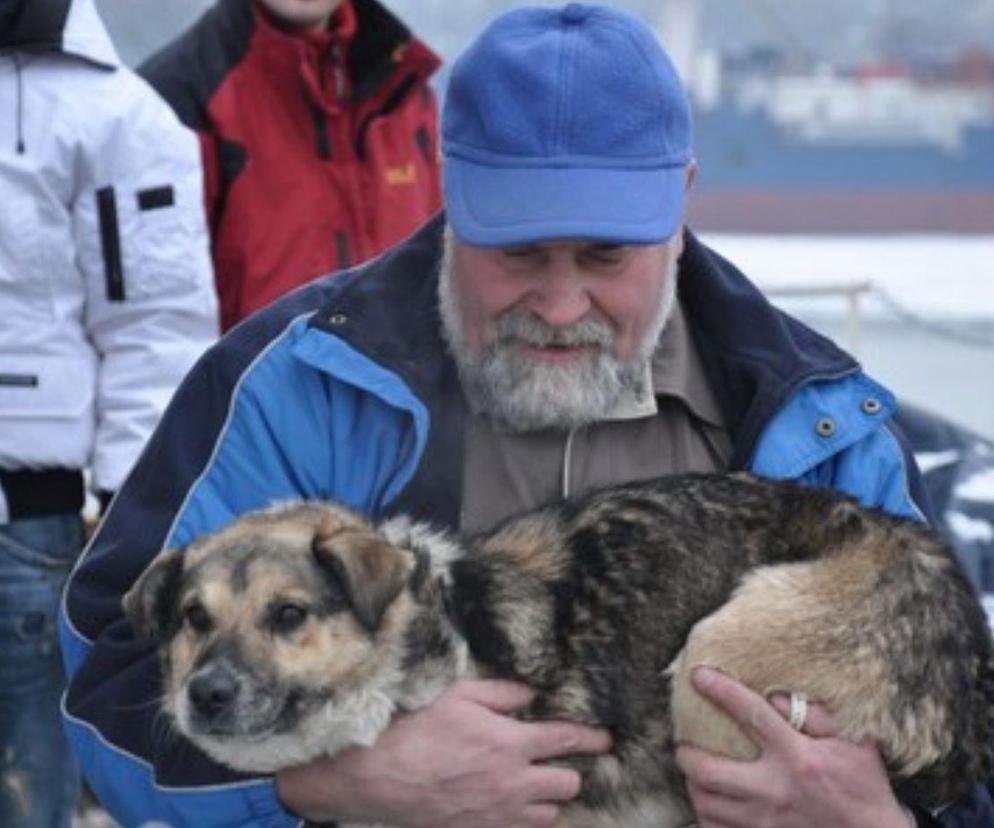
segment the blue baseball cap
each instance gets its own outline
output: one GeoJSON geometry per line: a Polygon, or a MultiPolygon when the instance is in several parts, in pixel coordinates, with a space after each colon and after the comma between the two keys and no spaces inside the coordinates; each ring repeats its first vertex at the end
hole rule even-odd
{"type": "Polygon", "coordinates": [[[445,199],[449,223],[458,239],[477,246],[510,246],[551,239],[577,239],[650,244],[671,238],[683,218],[687,166],[692,160],[692,129],[689,102],[679,76],[651,30],[635,16],[617,9],[572,3],[561,8],[533,7],[516,9],[495,19],[457,60],[451,72],[442,117],[445,199]]]}

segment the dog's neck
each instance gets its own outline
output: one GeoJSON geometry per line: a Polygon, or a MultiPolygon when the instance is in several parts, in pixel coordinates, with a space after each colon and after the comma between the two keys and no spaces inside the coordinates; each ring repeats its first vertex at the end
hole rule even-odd
{"type": "Polygon", "coordinates": [[[410,605],[407,609],[410,613],[403,663],[396,674],[397,682],[394,693],[398,707],[405,710],[414,710],[428,705],[458,679],[469,676],[472,669],[466,642],[457,630],[449,611],[449,596],[451,588],[451,564],[464,556],[464,550],[452,536],[427,524],[414,522],[404,517],[397,517],[383,523],[377,528],[392,544],[411,553],[413,562],[405,592],[410,605]]]}

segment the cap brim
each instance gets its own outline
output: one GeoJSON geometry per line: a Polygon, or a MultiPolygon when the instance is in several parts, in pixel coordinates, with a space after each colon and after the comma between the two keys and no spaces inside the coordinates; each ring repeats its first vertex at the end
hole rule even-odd
{"type": "Polygon", "coordinates": [[[511,246],[553,239],[574,239],[632,243],[657,243],[670,239],[683,221],[687,168],[680,166],[654,169],[495,167],[448,156],[445,163],[445,191],[447,219],[460,241],[479,246],[511,246]]]}

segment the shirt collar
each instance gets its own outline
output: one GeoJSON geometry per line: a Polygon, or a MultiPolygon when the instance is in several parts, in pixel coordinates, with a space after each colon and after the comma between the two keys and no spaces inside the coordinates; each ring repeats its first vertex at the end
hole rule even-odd
{"type": "Polygon", "coordinates": [[[686,321],[681,302],[677,300],[651,359],[650,374],[652,388],[655,396],[668,396],[681,400],[698,419],[714,426],[722,427],[726,425],[724,417],[707,375],[703,360],[686,321]]]}
{"type": "Polygon", "coordinates": [[[716,427],[725,427],[724,418],[707,377],[702,359],[688,327],[679,301],[676,301],[653,354],[643,367],[643,377],[637,388],[626,389],[603,419],[612,421],[636,419],[655,416],[659,410],[657,398],[663,396],[674,398],[682,402],[696,418],[716,427]]]}

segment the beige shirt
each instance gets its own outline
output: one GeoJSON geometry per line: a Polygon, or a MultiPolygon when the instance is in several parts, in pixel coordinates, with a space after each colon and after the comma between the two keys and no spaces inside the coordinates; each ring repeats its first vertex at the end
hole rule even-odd
{"type": "Polygon", "coordinates": [[[469,414],[465,436],[463,500],[460,528],[468,533],[488,529],[511,515],[611,484],[642,480],[673,473],[727,470],[732,454],[732,440],[678,303],[647,369],[648,380],[642,395],[624,400],[609,420],[566,432],[554,429],[520,434],[505,433],[493,429],[484,417],[469,414]]]}

